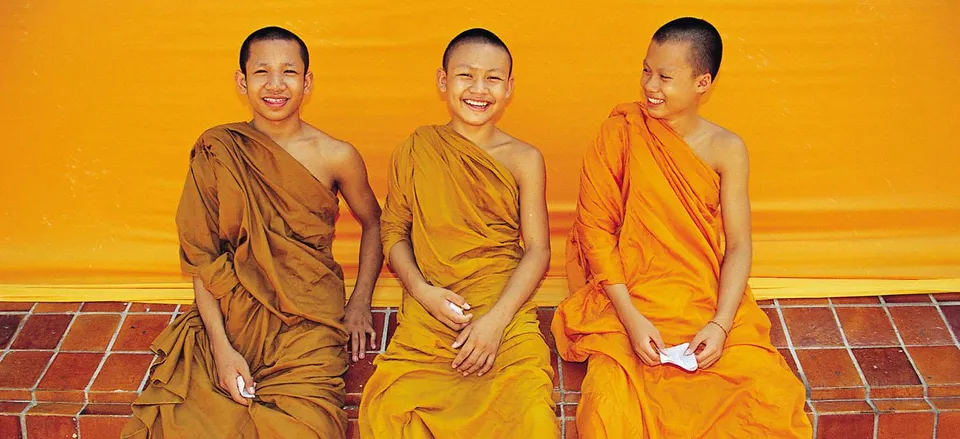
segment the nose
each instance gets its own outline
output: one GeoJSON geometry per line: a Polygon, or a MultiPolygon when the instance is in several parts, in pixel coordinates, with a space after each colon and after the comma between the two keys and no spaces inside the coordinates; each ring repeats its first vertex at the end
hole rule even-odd
{"type": "Polygon", "coordinates": [[[478,75],[474,78],[469,87],[469,91],[476,93],[481,93],[485,92],[487,88],[484,79],[478,75]]]}
{"type": "Polygon", "coordinates": [[[660,80],[653,75],[644,75],[647,76],[642,79],[642,86],[644,90],[649,94],[657,92],[659,88],[660,84],[660,80]]]}
{"type": "Polygon", "coordinates": [[[283,80],[284,76],[283,76],[282,72],[276,72],[269,75],[267,80],[266,87],[270,90],[281,90],[285,87],[285,83],[283,80]]]}

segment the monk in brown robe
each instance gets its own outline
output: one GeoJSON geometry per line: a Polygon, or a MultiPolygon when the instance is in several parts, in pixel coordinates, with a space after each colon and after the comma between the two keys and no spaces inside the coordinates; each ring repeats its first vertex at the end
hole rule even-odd
{"type": "Polygon", "coordinates": [[[376,370],[364,388],[360,408],[361,436],[368,439],[521,438],[555,439],[560,436],[552,399],[552,371],[548,348],[538,327],[536,307],[529,299],[547,269],[550,254],[545,197],[545,165],[540,151],[496,128],[495,122],[513,91],[512,61],[504,42],[486,29],[471,29],[460,34],[449,44],[436,80],[452,118],[448,124],[421,127],[392,154],[382,226],[383,249],[404,288],[397,329],[385,353],[375,359],[376,370]]]}
{"type": "Polygon", "coordinates": [[[588,361],[576,418],[580,438],[685,438],[811,438],[811,426],[804,412],[805,389],[770,342],[770,323],[746,285],[751,265],[751,237],[747,150],[739,136],[698,116],[699,103],[718,73],[722,48],[720,36],[712,25],[696,18],[681,18],[664,25],[654,36],[645,58],[642,80],[645,101],[618,105],[603,125],[594,145],[584,157],[576,219],[568,245],[568,276],[572,294],[559,305],[552,325],[560,355],[567,361],[588,361]],[[699,367],[694,372],[660,362],[661,351],[689,342],[685,354],[693,354],[699,367]]]}
{"type": "Polygon", "coordinates": [[[312,85],[307,49],[301,39],[285,29],[270,27],[251,33],[241,48],[237,87],[247,96],[254,113],[252,122],[227,124],[207,130],[193,146],[189,170],[177,214],[183,272],[194,277],[195,305],[156,338],[152,348],[159,356],[145,389],[133,406],[134,417],[125,428],[123,438],[345,438],[347,417],[343,409],[348,337],[353,337],[354,356],[365,350],[366,336],[373,333],[370,311],[371,293],[382,262],[379,234],[379,207],[367,181],[365,167],[359,154],[350,144],[333,138],[300,119],[300,104],[312,85]],[[342,195],[363,227],[358,280],[350,301],[346,303],[342,270],[330,253],[338,213],[338,194],[342,195]]]}

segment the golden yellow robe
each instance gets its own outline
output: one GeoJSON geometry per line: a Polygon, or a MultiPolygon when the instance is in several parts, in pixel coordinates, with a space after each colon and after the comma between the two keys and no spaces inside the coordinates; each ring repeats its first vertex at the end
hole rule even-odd
{"type": "MultiPolygon", "coordinates": [[[[361,436],[368,439],[473,438],[559,438],[559,432],[552,399],[552,371],[548,348],[539,330],[535,305],[529,301],[522,306],[506,329],[492,370],[481,377],[464,377],[450,366],[458,351],[451,346],[458,334],[434,318],[408,292],[404,292],[398,316],[398,326],[386,351],[375,360],[376,369],[364,388],[359,413],[361,436]]],[[[384,253],[388,256],[396,242],[410,241],[418,265],[428,283],[454,291],[468,300],[475,320],[487,312],[496,302],[523,255],[520,236],[519,189],[511,174],[487,153],[446,126],[421,127],[392,154],[386,204],[381,218],[384,253]]]]}
{"type": "Polygon", "coordinates": [[[625,330],[601,285],[625,283],[635,306],[658,329],[667,347],[690,341],[713,316],[717,308],[720,267],[723,256],[723,231],[719,197],[720,176],[694,154],[688,145],[662,121],[649,117],[640,103],[618,105],[603,126],[595,144],[585,155],[575,224],[571,232],[567,254],[571,295],[558,306],[552,326],[560,355],[567,361],[589,361],[575,421],[581,438],[638,438],[661,439],[710,438],[811,438],[811,426],[804,412],[805,389],[770,342],[770,322],[747,289],[719,361],[709,368],[690,373],[671,365],[645,366],[633,350],[625,330]]]}
{"type": "Polygon", "coordinates": [[[275,142],[243,122],[211,128],[200,137],[191,154],[190,167],[177,214],[183,272],[199,278],[219,303],[227,335],[235,349],[245,358],[256,383],[256,400],[248,407],[241,406],[216,386],[217,373],[209,341],[196,306],[176,319],[156,340],[151,348],[159,355],[146,388],[133,405],[134,417],[125,428],[123,438],[344,438],[347,418],[343,410],[346,332],[342,324],[345,297],[342,271],[331,255],[339,199],[275,142]]]}

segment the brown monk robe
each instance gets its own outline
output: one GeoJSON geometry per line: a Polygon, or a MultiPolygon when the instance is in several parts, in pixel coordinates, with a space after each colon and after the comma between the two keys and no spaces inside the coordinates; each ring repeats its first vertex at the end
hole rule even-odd
{"type": "Polygon", "coordinates": [[[345,295],[342,270],[332,257],[331,248],[339,200],[301,164],[267,136],[240,122],[210,129],[199,138],[191,155],[190,167],[177,215],[183,272],[198,278],[219,302],[228,339],[246,361],[257,389],[249,406],[240,405],[216,385],[218,379],[211,346],[196,306],[176,319],[156,340],[151,348],[159,355],[144,392],[133,405],[134,417],[124,430],[123,437],[232,438],[262,437],[319,438],[343,438],[347,419],[343,409],[347,335],[343,325],[345,295]]]}

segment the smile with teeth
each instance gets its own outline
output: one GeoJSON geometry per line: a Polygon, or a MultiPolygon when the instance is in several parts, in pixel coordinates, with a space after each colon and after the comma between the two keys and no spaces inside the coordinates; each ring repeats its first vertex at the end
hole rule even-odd
{"type": "Polygon", "coordinates": [[[282,105],[286,103],[287,102],[287,98],[280,98],[264,97],[263,100],[267,103],[271,105],[282,105]]]}
{"type": "Polygon", "coordinates": [[[469,99],[464,99],[463,101],[472,107],[485,108],[491,104],[488,102],[481,101],[469,99]]]}
{"type": "Polygon", "coordinates": [[[665,101],[662,99],[656,99],[648,97],[647,99],[650,104],[657,105],[661,104],[665,101]]]}

